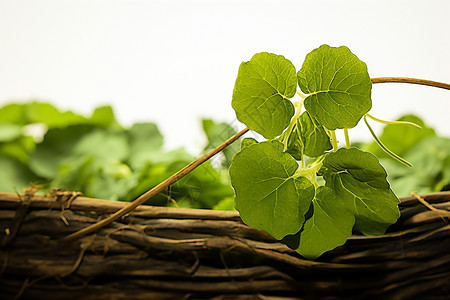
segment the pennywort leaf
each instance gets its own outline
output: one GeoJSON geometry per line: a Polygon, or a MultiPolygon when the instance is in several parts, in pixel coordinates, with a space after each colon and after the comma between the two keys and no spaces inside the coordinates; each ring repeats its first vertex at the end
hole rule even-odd
{"type": "Polygon", "coordinates": [[[323,126],[319,125],[310,115],[308,112],[304,112],[300,117],[299,121],[301,136],[302,141],[303,139],[304,150],[304,154],[311,157],[316,157],[322,155],[326,151],[332,149],[332,146],[329,137],[325,131],[323,126]]]}
{"type": "Polygon", "coordinates": [[[323,45],[308,54],[301,68],[297,74],[299,86],[303,93],[308,94],[304,102],[306,110],[321,124],[330,130],[334,130],[338,128],[352,128],[358,123],[362,116],[368,112],[372,106],[371,99],[371,90],[372,84],[368,73],[366,64],[357,58],[347,47],[343,46],[337,48],[323,45]]]}
{"type": "Polygon", "coordinates": [[[355,216],[356,220],[355,229],[366,235],[379,235],[384,233],[388,226],[394,223],[399,218],[400,214],[398,207],[399,200],[392,191],[389,184],[386,179],[387,173],[373,154],[354,148],[347,149],[343,148],[335,152],[330,153],[325,157],[321,171],[326,182],[326,186],[330,188],[344,201],[346,206],[355,216]]]}
{"type": "Polygon", "coordinates": [[[253,138],[244,138],[241,142],[240,148],[242,149],[243,148],[251,145],[256,144],[259,142],[257,141],[253,138]]]}
{"type": "Polygon", "coordinates": [[[297,85],[296,72],[295,68],[291,62],[282,56],[264,52],[256,54],[252,57],[250,61],[242,63],[239,68],[232,99],[232,106],[236,112],[237,118],[248,126],[248,128],[257,132],[267,138],[273,138],[281,134],[288,125],[294,113],[294,107],[291,101],[287,100],[295,95],[297,85]]]}
{"type": "Polygon", "coordinates": [[[309,180],[303,177],[295,178],[294,174],[298,167],[297,162],[288,154],[282,151],[283,145],[277,141],[267,141],[245,147],[234,156],[230,171],[233,186],[236,194],[235,207],[240,213],[242,220],[248,225],[266,232],[278,239],[290,234],[294,234],[300,230],[305,219],[305,215],[309,208],[314,195],[314,186],[309,180]]]}
{"type": "MultiPolygon", "coordinates": [[[[290,153],[294,157],[299,160],[302,160],[302,155],[306,155],[310,157],[317,157],[323,154],[332,148],[329,136],[327,134],[323,126],[318,124],[310,115],[308,112],[303,112],[297,120],[291,133],[288,139],[287,148],[286,152],[290,153]]],[[[279,138],[283,140],[285,133],[279,138]]]]}
{"type": "Polygon", "coordinates": [[[299,242],[293,248],[304,257],[308,259],[315,259],[325,252],[344,244],[348,238],[352,235],[352,229],[355,223],[355,217],[345,206],[342,200],[329,188],[325,186],[321,186],[317,189],[309,213],[310,217],[306,221],[302,229],[297,235],[297,237],[290,237],[291,241],[287,240],[288,246],[293,238],[297,238],[299,242]]]}

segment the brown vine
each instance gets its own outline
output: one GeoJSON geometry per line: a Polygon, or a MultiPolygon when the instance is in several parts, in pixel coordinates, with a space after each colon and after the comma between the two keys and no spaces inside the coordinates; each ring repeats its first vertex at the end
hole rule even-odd
{"type": "Polygon", "coordinates": [[[376,78],[371,78],[372,83],[376,84],[377,83],[402,83],[415,84],[428,86],[446,89],[450,91],[450,84],[434,81],[429,80],[412,78],[404,77],[380,77],[376,78]]]}

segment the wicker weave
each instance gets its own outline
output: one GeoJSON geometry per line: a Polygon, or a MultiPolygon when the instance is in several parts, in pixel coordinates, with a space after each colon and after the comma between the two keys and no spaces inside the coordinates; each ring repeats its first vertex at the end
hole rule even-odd
{"type": "Polygon", "coordinates": [[[356,298],[377,299],[450,299],[450,225],[448,221],[450,210],[450,191],[421,196],[437,210],[431,210],[413,197],[403,198],[400,206],[402,216],[385,235],[373,237],[354,235],[342,246],[313,261],[304,260],[298,254],[264,233],[244,225],[236,212],[141,206],[121,220],[80,239],[62,243],[58,239],[96,222],[127,203],[71,196],[68,192],[49,195],[21,195],[0,192],[0,237],[2,244],[0,260],[0,298],[5,299],[13,298],[34,299],[205,299],[352,299],[356,298]]]}

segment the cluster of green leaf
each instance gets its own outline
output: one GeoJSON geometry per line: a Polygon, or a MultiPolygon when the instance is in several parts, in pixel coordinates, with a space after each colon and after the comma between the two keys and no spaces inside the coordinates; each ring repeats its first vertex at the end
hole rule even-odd
{"type": "Polygon", "coordinates": [[[405,115],[396,121],[408,121],[419,125],[423,128],[420,130],[410,127],[391,125],[385,126],[379,139],[390,149],[410,162],[414,167],[410,168],[389,157],[375,142],[361,145],[362,148],[373,153],[380,158],[380,162],[388,170],[388,179],[394,192],[399,196],[408,196],[413,192],[419,194],[423,194],[450,189],[450,138],[438,136],[433,128],[427,126],[419,117],[412,115],[405,115]]]}
{"type": "MultiPolygon", "coordinates": [[[[128,128],[123,128],[116,120],[110,106],[98,107],[89,118],[72,112],[62,112],[50,104],[37,102],[21,104],[10,104],[0,108],[0,190],[6,192],[20,192],[32,182],[42,184],[45,191],[53,187],[82,192],[86,196],[114,200],[132,200],[159,183],[192,161],[195,158],[182,148],[168,152],[163,149],[163,137],[154,123],[138,123],[128,128]],[[29,133],[38,130],[43,132],[35,138],[29,133]]],[[[217,205],[222,209],[232,209],[233,191],[229,183],[228,172],[224,169],[216,169],[208,161],[184,178],[172,185],[167,193],[159,195],[150,200],[148,204],[159,205],[178,205],[183,207],[212,208],[217,205]]],[[[203,120],[209,144],[223,137],[215,136],[221,134],[230,134],[234,130],[225,123],[216,123],[210,120],[203,120]]]]}
{"type": "Polygon", "coordinates": [[[240,65],[233,93],[232,104],[238,119],[250,128],[265,137],[267,141],[259,142],[247,139],[242,142],[240,151],[234,156],[230,170],[232,184],[235,190],[235,206],[244,222],[250,226],[263,230],[290,246],[303,256],[312,259],[344,243],[351,234],[353,229],[367,235],[382,235],[387,228],[397,220],[400,215],[398,207],[399,200],[390,188],[386,172],[375,155],[357,148],[351,148],[347,129],[356,126],[372,107],[371,94],[372,83],[365,64],[345,46],[336,48],[323,45],[307,55],[298,73],[293,64],[283,56],[269,53],[259,53],[240,65]],[[347,147],[338,149],[336,129],[344,129],[347,147]],[[290,101],[297,93],[301,100],[294,102],[290,101]]]}

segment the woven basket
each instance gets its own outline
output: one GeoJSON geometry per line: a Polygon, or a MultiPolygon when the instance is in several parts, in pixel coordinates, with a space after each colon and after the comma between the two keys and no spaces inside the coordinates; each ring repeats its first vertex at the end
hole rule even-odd
{"type": "Polygon", "coordinates": [[[9,193],[0,193],[1,254],[0,259],[0,299],[47,299],[290,299],[450,299],[450,226],[448,220],[450,209],[450,191],[421,196],[433,206],[432,210],[414,197],[401,198],[401,217],[385,235],[375,237],[354,235],[342,246],[313,261],[304,260],[294,251],[262,232],[245,226],[236,212],[141,206],[125,217],[94,233],[70,242],[59,242],[60,238],[94,223],[128,203],[78,197],[71,197],[72,193],[63,192],[50,195],[21,195],[9,193]]]}

